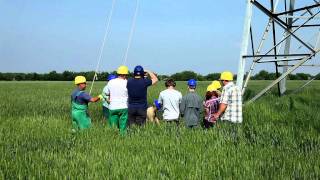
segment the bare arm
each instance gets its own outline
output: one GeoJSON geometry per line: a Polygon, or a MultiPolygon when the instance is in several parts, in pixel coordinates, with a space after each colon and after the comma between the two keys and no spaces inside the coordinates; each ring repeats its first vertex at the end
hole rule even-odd
{"type": "Polygon", "coordinates": [[[102,97],[104,96],[100,95],[96,97],[92,97],[90,100],[90,102],[97,102],[102,99],[104,98],[102,97]]]}
{"type": "Polygon", "coordinates": [[[213,115],[217,118],[219,118],[220,117],[222,113],[224,113],[227,107],[227,104],[222,103],[219,105],[219,109],[218,112],[213,115]]]}
{"type": "Polygon", "coordinates": [[[145,70],[145,72],[147,72],[149,74],[152,81],[152,85],[153,85],[158,82],[158,79],[156,75],[152,72],[148,70],[145,70]]]}

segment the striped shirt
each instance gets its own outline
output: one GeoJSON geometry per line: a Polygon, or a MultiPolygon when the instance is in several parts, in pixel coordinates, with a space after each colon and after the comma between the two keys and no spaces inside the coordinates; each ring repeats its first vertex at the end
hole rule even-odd
{"type": "Polygon", "coordinates": [[[221,117],[221,120],[225,120],[230,121],[236,123],[240,123],[243,121],[242,112],[242,97],[240,88],[233,83],[234,82],[229,82],[228,84],[224,86],[222,92],[220,102],[227,105],[227,107],[224,113],[221,117]]]}
{"type": "Polygon", "coordinates": [[[215,122],[216,120],[216,119],[213,115],[213,114],[218,112],[219,104],[219,98],[213,97],[215,98],[212,98],[208,100],[204,101],[203,106],[204,104],[205,114],[205,120],[209,121],[210,122],[215,122]]]}

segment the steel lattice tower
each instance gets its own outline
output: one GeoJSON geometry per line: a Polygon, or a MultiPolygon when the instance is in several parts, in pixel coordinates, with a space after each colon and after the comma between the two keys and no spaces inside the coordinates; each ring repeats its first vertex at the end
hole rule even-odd
{"type": "MultiPolygon", "coordinates": [[[[253,71],[258,64],[265,63],[274,64],[277,79],[270,84],[248,102],[252,102],[268,91],[277,84],[279,96],[286,92],[286,77],[295,70],[303,66],[311,66],[318,67],[320,65],[310,64],[311,59],[315,57],[319,51],[320,35],[320,25],[319,21],[320,15],[320,2],[315,0],[305,0],[301,1],[289,0],[266,0],[259,2],[263,0],[247,0],[247,5],[239,64],[237,79],[237,85],[242,88],[242,93],[246,92],[245,91],[253,71]],[[255,16],[253,14],[253,10],[257,11],[265,17],[266,25],[262,28],[254,25],[255,16]],[[259,41],[254,40],[257,31],[261,37],[259,41]],[[251,62],[250,67],[246,68],[246,62],[251,62]],[[282,75],[278,72],[282,70],[282,75]],[[248,70],[246,74],[244,72],[248,70]]],[[[310,83],[314,79],[312,79],[305,84],[301,88],[310,83]]]]}

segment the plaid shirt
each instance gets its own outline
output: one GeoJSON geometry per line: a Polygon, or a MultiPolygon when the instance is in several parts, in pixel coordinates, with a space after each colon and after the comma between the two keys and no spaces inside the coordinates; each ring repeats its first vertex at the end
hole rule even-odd
{"type": "Polygon", "coordinates": [[[221,99],[213,97],[215,98],[212,98],[208,100],[204,101],[203,106],[204,104],[205,114],[205,120],[209,121],[210,122],[216,122],[216,120],[214,116],[213,115],[213,114],[218,112],[219,106],[219,102],[220,100],[221,99]]]}
{"type": "Polygon", "coordinates": [[[242,116],[242,98],[241,91],[233,82],[229,82],[225,87],[224,85],[222,92],[220,102],[227,105],[227,107],[224,113],[221,117],[221,120],[227,120],[236,123],[241,123],[243,119],[242,116]]]}

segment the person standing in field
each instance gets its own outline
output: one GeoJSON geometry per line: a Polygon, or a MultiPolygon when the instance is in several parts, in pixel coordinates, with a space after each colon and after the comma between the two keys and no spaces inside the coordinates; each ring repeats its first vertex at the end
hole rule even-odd
{"type": "Polygon", "coordinates": [[[174,80],[172,79],[168,79],[165,83],[165,85],[167,89],[163,91],[161,91],[159,96],[158,101],[162,106],[163,110],[163,117],[164,121],[169,122],[169,123],[174,122],[178,125],[179,125],[179,116],[180,114],[179,107],[182,100],[182,95],[180,91],[175,90],[176,84],[174,80]]]}
{"type": "Polygon", "coordinates": [[[121,134],[125,134],[126,132],[128,116],[128,92],[126,87],[127,83],[127,77],[129,73],[128,68],[127,66],[120,66],[117,70],[118,77],[109,81],[104,91],[106,95],[110,97],[109,112],[109,126],[113,128],[118,127],[120,131],[121,134]]]}
{"type": "MultiPolygon", "coordinates": [[[[111,96],[107,95],[108,90],[107,89],[107,85],[106,85],[103,90],[102,94],[104,98],[103,101],[102,108],[103,114],[106,120],[107,121],[108,121],[109,115],[109,109],[110,97],[111,96]]],[[[112,79],[116,79],[117,77],[117,75],[111,74],[109,76],[108,74],[107,81],[108,82],[112,80],[112,79]]]]}
{"type": "Polygon", "coordinates": [[[218,89],[222,87],[221,86],[219,82],[218,83],[214,82],[207,87],[207,91],[205,96],[205,100],[203,104],[204,108],[204,111],[205,115],[203,121],[204,128],[209,128],[214,126],[217,120],[214,116],[214,113],[218,112],[219,104],[219,97],[220,93],[218,89]]]}
{"type": "Polygon", "coordinates": [[[76,132],[75,131],[89,128],[91,125],[91,120],[88,114],[88,103],[91,102],[96,102],[103,98],[102,94],[97,97],[92,97],[87,93],[84,91],[86,88],[86,78],[83,76],[76,76],[74,82],[77,87],[72,93],[71,95],[72,113],[72,123],[73,127],[72,131],[76,132]]]}
{"type": "Polygon", "coordinates": [[[196,93],[196,88],[197,84],[196,80],[192,79],[190,79],[187,84],[188,86],[188,90],[189,92],[184,96],[183,97],[181,102],[180,109],[181,117],[183,117],[184,118],[186,127],[190,128],[194,128],[198,127],[200,119],[200,114],[203,108],[202,102],[202,98],[196,93]]]}
{"type": "Polygon", "coordinates": [[[221,95],[219,108],[218,112],[213,115],[217,118],[219,118],[220,116],[221,121],[226,121],[234,123],[240,123],[243,121],[242,112],[242,100],[241,89],[233,83],[233,75],[230,71],[226,71],[221,73],[220,77],[220,81],[222,81],[223,87],[222,93],[221,95]]]}
{"type": "Polygon", "coordinates": [[[147,88],[150,86],[155,84],[158,80],[157,76],[152,72],[147,70],[144,70],[142,66],[139,65],[134,68],[134,77],[129,79],[127,83],[128,95],[128,125],[130,126],[135,124],[136,125],[140,126],[144,125],[146,121],[147,99],[147,88]],[[147,72],[152,80],[148,79],[150,78],[145,78],[145,72],[147,72]]]}

